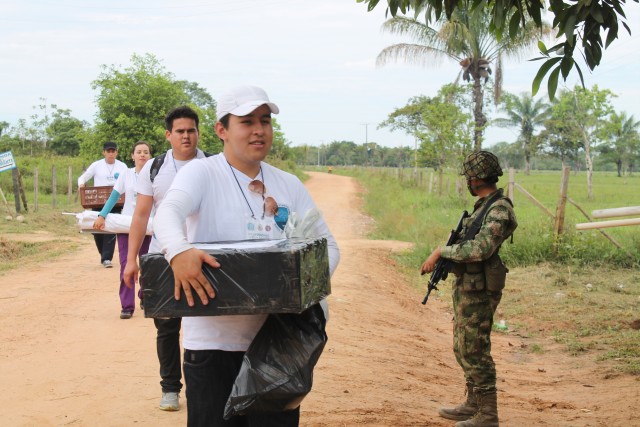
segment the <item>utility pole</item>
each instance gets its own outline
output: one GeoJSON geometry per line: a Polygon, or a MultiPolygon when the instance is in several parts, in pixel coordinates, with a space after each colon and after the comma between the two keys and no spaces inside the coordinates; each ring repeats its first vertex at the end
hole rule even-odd
{"type": "Polygon", "coordinates": [[[361,123],[365,128],[365,148],[366,152],[365,161],[365,166],[367,161],[368,159],[369,161],[369,154],[368,156],[369,151],[368,142],[368,124],[370,123],[361,123]]]}

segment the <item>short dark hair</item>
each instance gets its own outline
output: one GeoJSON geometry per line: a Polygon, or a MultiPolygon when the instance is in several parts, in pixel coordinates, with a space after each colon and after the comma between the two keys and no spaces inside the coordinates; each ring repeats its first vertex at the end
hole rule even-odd
{"type": "Polygon", "coordinates": [[[173,109],[167,114],[164,120],[165,124],[165,129],[171,132],[173,127],[173,122],[177,119],[184,118],[193,119],[196,124],[197,130],[199,126],[199,118],[197,113],[191,107],[184,105],[185,106],[180,106],[173,109]]]}
{"type": "Polygon", "coordinates": [[[230,114],[227,114],[218,120],[226,130],[227,128],[228,130],[230,118],[230,114]]]}

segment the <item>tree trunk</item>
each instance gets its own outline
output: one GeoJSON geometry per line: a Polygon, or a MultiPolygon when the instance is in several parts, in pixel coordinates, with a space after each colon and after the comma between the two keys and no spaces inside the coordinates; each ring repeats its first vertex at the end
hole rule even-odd
{"type": "Polygon", "coordinates": [[[585,149],[585,162],[587,170],[587,179],[588,199],[591,200],[593,199],[592,181],[593,175],[593,163],[590,154],[590,141],[588,136],[583,128],[582,132],[584,149],[585,149]]]}
{"type": "Polygon", "coordinates": [[[481,75],[474,73],[473,77],[474,81],[473,89],[474,115],[475,122],[474,135],[474,151],[478,151],[482,149],[483,132],[487,121],[486,117],[483,112],[483,90],[481,84],[481,75]]]}
{"type": "Polygon", "coordinates": [[[617,160],[616,162],[617,170],[617,176],[620,177],[622,176],[622,162],[621,160],[617,160]]]}

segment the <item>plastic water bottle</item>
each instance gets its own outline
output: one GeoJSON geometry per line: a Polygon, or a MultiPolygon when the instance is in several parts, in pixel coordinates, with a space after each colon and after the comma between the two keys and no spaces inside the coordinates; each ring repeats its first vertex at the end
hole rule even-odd
{"type": "Polygon", "coordinates": [[[504,319],[501,319],[495,326],[497,330],[507,330],[508,328],[504,319]]]}

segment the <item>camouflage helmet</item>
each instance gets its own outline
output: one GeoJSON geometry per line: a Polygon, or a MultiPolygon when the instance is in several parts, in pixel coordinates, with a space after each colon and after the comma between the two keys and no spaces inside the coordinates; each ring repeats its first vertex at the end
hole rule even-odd
{"type": "Polygon", "coordinates": [[[460,175],[464,175],[467,180],[472,179],[486,179],[492,177],[496,178],[503,175],[498,159],[493,153],[486,151],[478,151],[470,154],[466,157],[461,168],[460,175]]]}

